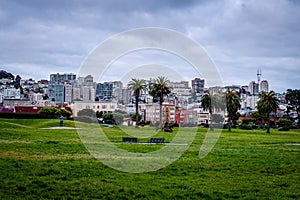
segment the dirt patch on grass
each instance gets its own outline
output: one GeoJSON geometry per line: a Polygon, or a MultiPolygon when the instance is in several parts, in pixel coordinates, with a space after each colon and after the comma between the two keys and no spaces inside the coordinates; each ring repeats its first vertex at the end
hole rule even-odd
{"type": "Polygon", "coordinates": [[[39,129],[50,130],[64,130],[69,129],[67,130],[72,130],[75,129],[73,130],[80,129],[80,128],[69,127],[61,126],[63,127],[58,126],[56,127],[51,127],[45,128],[41,128],[39,129]]]}
{"type": "Polygon", "coordinates": [[[1,152],[0,154],[1,158],[12,158],[26,160],[40,160],[59,159],[86,159],[93,158],[93,156],[89,154],[69,154],[51,155],[30,155],[20,152],[11,151],[7,151],[5,152],[1,152]]]}

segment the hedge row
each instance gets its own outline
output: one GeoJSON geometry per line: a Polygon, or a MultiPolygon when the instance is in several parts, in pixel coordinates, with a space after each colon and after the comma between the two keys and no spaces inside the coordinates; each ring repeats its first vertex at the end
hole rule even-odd
{"type": "Polygon", "coordinates": [[[0,113],[0,118],[4,118],[19,119],[55,119],[58,117],[52,116],[44,115],[36,113],[16,113],[2,112],[4,113],[0,113]]]}

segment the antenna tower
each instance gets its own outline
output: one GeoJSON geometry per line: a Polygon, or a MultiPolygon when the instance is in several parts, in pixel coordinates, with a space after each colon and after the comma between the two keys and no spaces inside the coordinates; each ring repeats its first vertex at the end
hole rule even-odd
{"type": "Polygon", "coordinates": [[[261,69],[257,69],[257,77],[258,85],[260,83],[262,72],[261,74],[261,69]]]}

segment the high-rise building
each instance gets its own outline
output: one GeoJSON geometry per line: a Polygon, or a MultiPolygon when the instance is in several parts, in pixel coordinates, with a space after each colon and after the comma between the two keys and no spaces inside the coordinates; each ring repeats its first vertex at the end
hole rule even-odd
{"type": "Polygon", "coordinates": [[[196,93],[198,93],[202,96],[204,92],[204,79],[196,78],[192,80],[192,90],[196,93]]]}
{"type": "Polygon", "coordinates": [[[268,92],[269,90],[269,85],[267,80],[263,80],[262,82],[261,80],[260,87],[260,92],[268,92]]]}
{"type": "Polygon", "coordinates": [[[49,98],[54,100],[57,103],[63,103],[64,101],[64,85],[63,83],[51,82],[50,82],[48,87],[49,91],[48,89],[48,94],[49,98]]]}
{"type": "Polygon", "coordinates": [[[121,104],[129,104],[130,102],[130,100],[132,92],[131,90],[124,88],[117,88],[113,90],[113,95],[117,102],[121,104]]]}
{"type": "Polygon", "coordinates": [[[50,79],[48,87],[48,95],[50,99],[54,99],[56,103],[65,103],[63,102],[71,103],[72,99],[72,84],[76,79],[76,75],[72,73],[66,73],[62,74],[56,73],[58,74],[50,74],[50,79]]]}
{"type": "Polygon", "coordinates": [[[113,83],[111,82],[106,82],[102,83],[98,83],[96,87],[96,97],[100,98],[98,99],[101,100],[110,100],[112,99],[113,89],[113,83]]]}
{"type": "Polygon", "coordinates": [[[73,85],[73,100],[78,101],[78,100],[88,102],[95,101],[95,88],[96,84],[93,80],[93,77],[90,75],[85,76],[87,77],[79,77],[73,85]]]}
{"type": "Polygon", "coordinates": [[[252,81],[252,83],[251,81],[248,88],[251,95],[258,95],[259,93],[259,84],[257,83],[254,82],[256,81],[252,81]]]}
{"type": "Polygon", "coordinates": [[[62,74],[56,73],[58,74],[50,74],[50,82],[67,82],[71,83],[75,81],[76,79],[76,75],[72,73],[66,73],[62,74]]]}

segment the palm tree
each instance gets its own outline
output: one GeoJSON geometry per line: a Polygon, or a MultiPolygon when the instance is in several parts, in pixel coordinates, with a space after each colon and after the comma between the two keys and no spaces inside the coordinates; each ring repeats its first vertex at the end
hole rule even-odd
{"type": "Polygon", "coordinates": [[[167,94],[171,93],[171,89],[168,85],[168,81],[169,81],[166,77],[162,76],[159,76],[155,79],[155,83],[151,86],[150,90],[150,94],[154,97],[152,98],[157,98],[159,100],[160,110],[159,117],[160,115],[160,127],[162,127],[162,104],[164,100],[164,96],[169,95],[167,94]]]}
{"type": "Polygon", "coordinates": [[[220,110],[224,109],[223,103],[225,105],[222,100],[222,96],[216,94],[212,95],[208,93],[207,93],[203,95],[200,103],[203,108],[208,110],[209,112],[211,121],[210,122],[210,130],[212,131],[214,130],[213,125],[214,120],[213,109],[216,110],[220,111],[220,110]]]}
{"type": "Polygon", "coordinates": [[[228,114],[228,131],[231,132],[231,128],[232,120],[234,117],[239,108],[241,107],[240,102],[241,101],[238,93],[234,91],[228,90],[226,93],[226,107],[228,114]]]}
{"type": "Polygon", "coordinates": [[[263,93],[262,94],[258,102],[257,103],[257,108],[259,113],[267,116],[267,133],[270,133],[270,118],[269,116],[271,112],[276,112],[279,106],[278,105],[278,100],[274,91],[269,91],[271,92],[263,93]]]}
{"type": "MultiPolygon", "coordinates": [[[[212,116],[212,102],[211,95],[208,93],[207,93],[203,95],[201,99],[201,106],[205,109],[209,111],[209,115],[212,116]]],[[[213,130],[212,125],[212,121],[210,124],[210,128],[211,132],[213,130]]]]}
{"type": "Polygon", "coordinates": [[[136,119],[136,126],[134,127],[138,128],[138,118],[139,114],[138,109],[139,98],[142,91],[146,91],[147,90],[147,86],[146,81],[142,79],[138,79],[132,78],[132,80],[128,83],[127,88],[133,91],[133,94],[135,98],[135,107],[136,111],[135,115],[136,119]]]}

